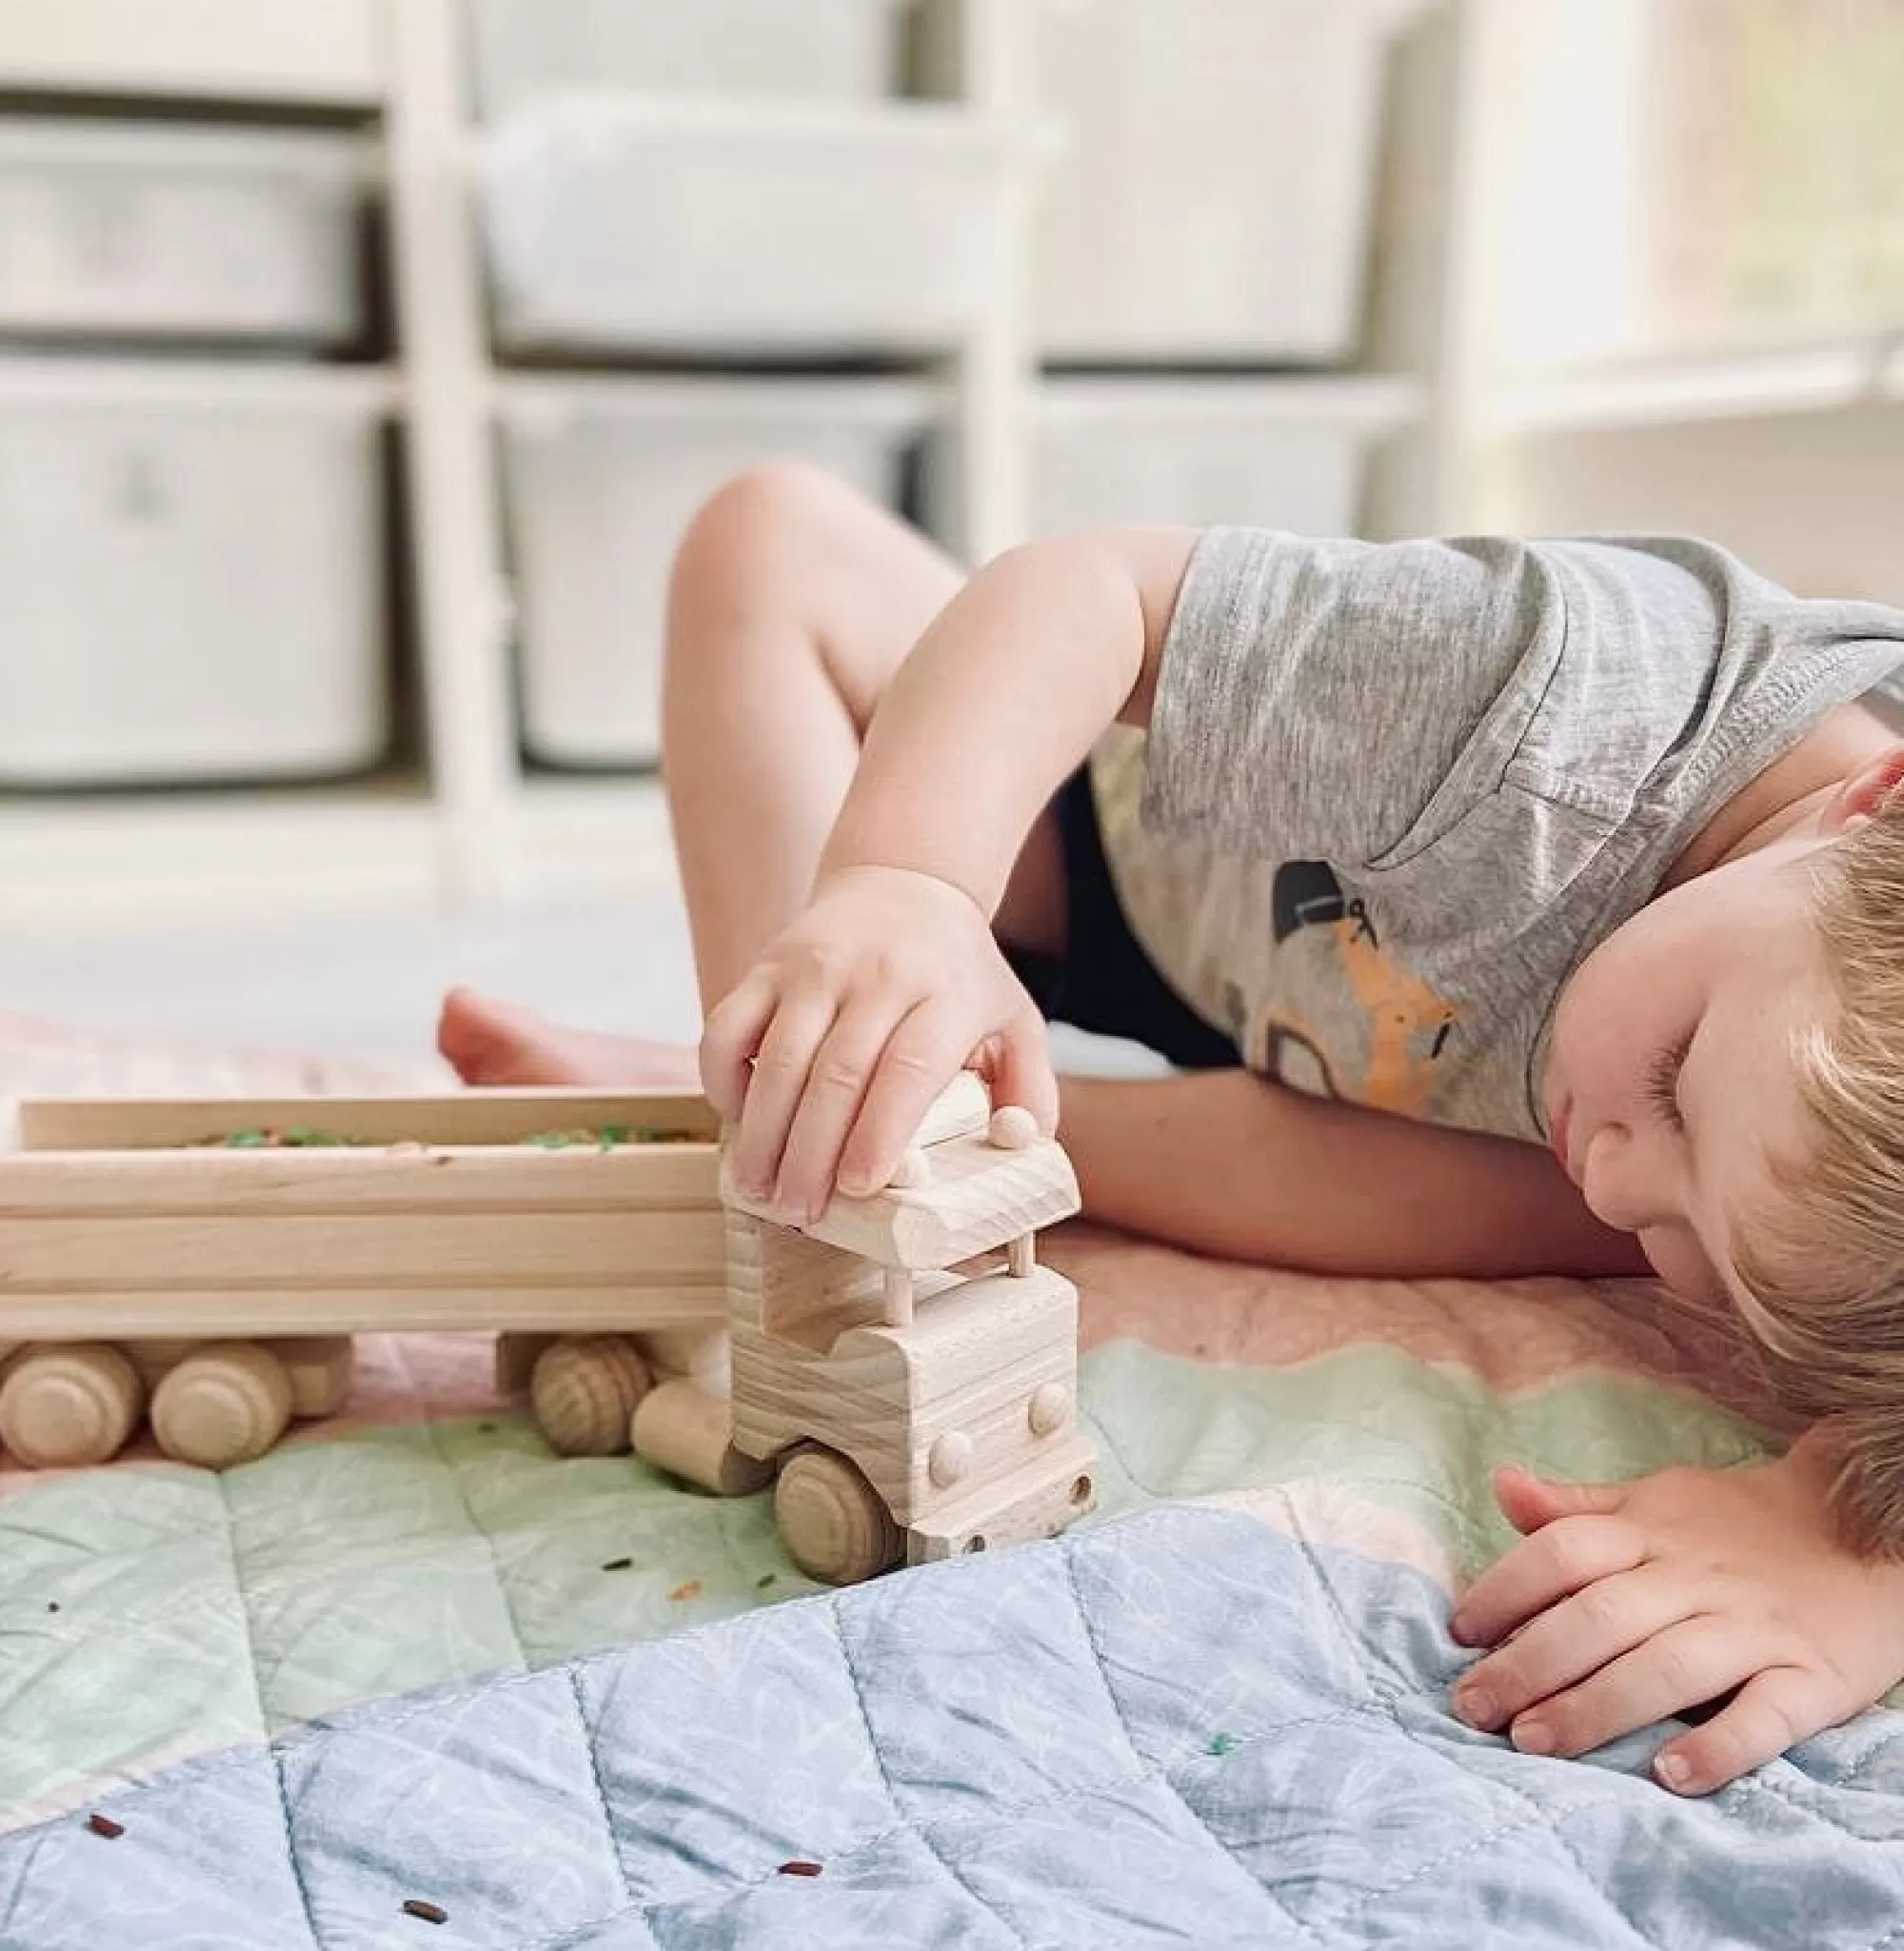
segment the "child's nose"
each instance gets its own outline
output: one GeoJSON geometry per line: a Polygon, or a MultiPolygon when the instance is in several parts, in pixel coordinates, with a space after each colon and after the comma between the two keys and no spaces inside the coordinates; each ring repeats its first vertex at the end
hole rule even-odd
{"type": "Polygon", "coordinates": [[[1672,1211],[1670,1190],[1656,1148],[1624,1123],[1610,1121],[1597,1125],[1588,1140],[1580,1162],[1580,1184],[1588,1207],[1608,1225],[1633,1232],[1661,1223],[1672,1211]]]}

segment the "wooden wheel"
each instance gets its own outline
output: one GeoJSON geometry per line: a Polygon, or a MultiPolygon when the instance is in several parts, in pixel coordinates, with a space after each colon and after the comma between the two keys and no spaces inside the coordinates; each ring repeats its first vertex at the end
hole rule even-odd
{"type": "Polygon", "coordinates": [[[630,1342],[619,1336],[564,1338],[543,1352],[536,1362],[530,1391],[534,1417],[549,1445],[560,1454],[571,1456],[608,1456],[629,1450],[633,1413],[650,1389],[652,1379],[647,1364],[630,1342]]]}
{"type": "Polygon", "coordinates": [[[161,1380],[153,1395],[149,1418],[161,1449],[173,1460],[220,1470],[262,1456],[276,1443],[290,1420],[293,1393],[288,1375],[274,1354],[258,1344],[236,1342],[210,1344],[189,1355],[161,1380]]]}
{"type": "Polygon", "coordinates": [[[776,1521],[788,1553],[808,1576],[834,1584],[857,1583],[892,1566],[900,1558],[902,1542],[887,1505],[855,1463],[835,1451],[817,1447],[797,1451],[782,1467],[775,1494],[776,1521]]]}
{"type": "Polygon", "coordinates": [[[106,1463],[118,1452],[136,1424],[145,1395],[134,1365],[120,1349],[109,1344],[69,1344],[39,1347],[18,1359],[0,1385],[0,1443],[26,1467],[77,1467],[106,1463]]]}

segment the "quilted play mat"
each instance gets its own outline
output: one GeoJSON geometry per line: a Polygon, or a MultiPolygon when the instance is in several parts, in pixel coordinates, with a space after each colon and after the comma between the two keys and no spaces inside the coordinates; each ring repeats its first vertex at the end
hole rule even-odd
{"type": "Polygon", "coordinates": [[[1051,1246],[1084,1296],[1083,1402],[1102,1451],[1099,1515],[1060,1542],[909,1572],[840,1595],[809,1586],[780,1550],[766,1497],[724,1503],[681,1489],[630,1460],[558,1460],[493,1388],[481,1337],[368,1338],[347,1414],[223,1477],[141,1458],[66,1476],[0,1473],[0,1946],[15,1951],[307,1946],[657,1947],[1282,1945],[1755,1946],[1868,1951],[1904,1943],[1904,1723],[1874,1713],[1703,1803],[1674,1802],[1645,1775],[1656,1732],[1574,1762],[1525,1757],[1451,1719],[1447,1688],[1467,1658],[1446,1636],[1450,1593],[1508,1542],[1487,1489],[1498,1461],[1590,1479],[1758,1457],[1768,1441],[1723,1324],[1643,1284],[1366,1283],[1243,1270],[1075,1228],[1051,1246]]]}

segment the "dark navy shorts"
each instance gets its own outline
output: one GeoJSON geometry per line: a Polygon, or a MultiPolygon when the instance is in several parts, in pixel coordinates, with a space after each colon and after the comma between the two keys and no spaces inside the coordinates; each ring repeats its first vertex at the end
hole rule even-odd
{"type": "Polygon", "coordinates": [[[1060,957],[1007,950],[1008,961],[1046,1019],[1092,1033],[1136,1041],[1180,1069],[1236,1068],[1240,1061],[1234,1039],[1207,1023],[1166,982],[1138,942],[1122,911],[1103,847],[1087,766],[1072,776],[1053,803],[1061,844],[1068,906],[1068,946],[1060,957]]]}

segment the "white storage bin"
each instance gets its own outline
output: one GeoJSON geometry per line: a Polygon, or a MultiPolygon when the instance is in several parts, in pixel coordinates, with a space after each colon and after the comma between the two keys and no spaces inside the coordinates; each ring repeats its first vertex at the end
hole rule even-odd
{"type": "Polygon", "coordinates": [[[499,336],[511,350],[641,349],[774,353],[938,348],[959,337],[991,300],[998,269],[1001,141],[955,109],[922,103],[829,110],[777,105],[742,106],[577,95],[512,115],[486,142],[486,210],[499,336]]]}
{"type": "Polygon", "coordinates": [[[1043,534],[1101,527],[1240,524],[1317,536],[1356,533],[1368,448],[1401,427],[1418,408],[1418,389],[1409,381],[1385,378],[1047,382],[1039,398],[1032,491],[1033,527],[1043,534]]]}
{"type": "Polygon", "coordinates": [[[1062,124],[1066,149],[1046,185],[1038,234],[1038,318],[1041,346],[1054,359],[1093,360],[1175,356],[1324,363],[1349,359],[1357,348],[1371,229],[1384,58],[1391,34],[1421,0],[1023,0],[1036,10],[1038,105],[1062,124]]]}
{"type": "Polygon", "coordinates": [[[385,87],[385,6],[378,0],[0,0],[0,68],[10,87],[126,96],[160,93],[228,101],[257,100],[369,105],[380,102],[385,87]]]}
{"type": "Polygon", "coordinates": [[[0,367],[0,784],[10,786],[127,785],[320,777],[359,769],[380,757],[387,741],[384,541],[376,434],[387,389],[369,374],[202,372],[28,361],[0,367]]]}
{"type": "MultiPolygon", "coordinates": [[[[1421,409],[1420,388],[1412,381],[1378,376],[1333,378],[1047,379],[1037,391],[1033,415],[1029,521],[1036,535],[1117,527],[1248,525],[1319,536],[1357,533],[1368,449],[1407,424],[1421,409]]],[[[929,448],[923,487],[931,528],[958,547],[959,459],[956,438],[946,432],[929,448]]]]}
{"type": "Polygon", "coordinates": [[[897,19],[908,0],[469,0],[469,22],[477,94],[485,114],[493,117],[547,93],[582,87],[849,100],[886,95],[898,68],[897,19]]]}
{"type": "Polygon", "coordinates": [[[693,381],[549,382],[512,385],[503,406],[505,486],[514,564],[524,744],[535,758],[555,766],[594,766],[651,764],[659,752],[659,687],[666,585],[672,557],[695,510],[723,483],[758,461],[795,458],[823,467],[883,503],[896,499],[902,450],[925,423],[932,404],[926,389],[895,382],[693,381]]]}
{"type": "Polygon", "coordinates": [[[21,335],[239,338],[317,345],[352,341],[364,328],[356,225],[363,175],[357,146],[348,139],[303,132],[182,132],[173,127],[0,120],[0,332],[21,335]]]}

